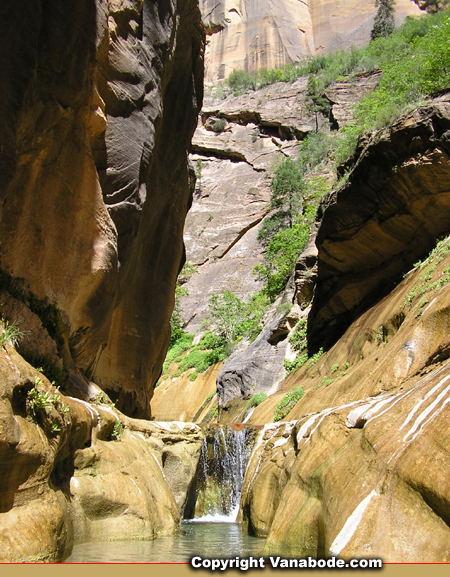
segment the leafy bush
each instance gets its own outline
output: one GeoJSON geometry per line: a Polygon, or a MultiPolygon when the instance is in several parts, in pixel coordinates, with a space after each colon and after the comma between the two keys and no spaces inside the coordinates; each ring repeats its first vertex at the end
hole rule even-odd
{"type": "Polygon", "coordinates": [[[309,366],[311,366],[315,365],[323,354],[323,348],[320,348],[318,351],[309,358],[309,363],[308,361],[309,366]]]}
{"type": "Polygon", "coordinates": [[[237,338],[247,336],[252,337],[261,330],[260,322],[265,311],[268,305],[267,298],[262,294],[258,293],[252,296],[248,302],[244,302],[236,295],[230,291],[225,291],[223,295],[213,294],[208,303],[209,313],[203,322],[216,336],[222,344],[234,342],[237,338]]]}
{"type": "Polygon", "coordinates": [[[258,406],[260,404],[267,398],[267,394],[263,392],[258,392],[253,395],[247,403],[247,409],[258,406]]]}
{"type": "Polygon", "coordinates": [[[298,386],[288,393],[280,400],[275,409],[274,416],[274,422],[280,421],[285,418],[288,414],[294,407],[299,400],[304,396],[305,392],[303,386],[298,386]]]}
{"type": "Polygon", "coordinates": [[[284,211],[289,216],[291,226],[295,215],[299,214],[302,208],[302,198],[301,193],[304,187],[303,173],[298,163],[288,156],[277,167],[271,182],[271,208],[284,211]]]}
{"type": "Polygon", "coordinates": [[[211,408],[208,418],[209,421],[218,417],[218,408],[219,407],[215,406],[211,408]]]}
{"type": "Polygon", "coordinates": [[[223,118],[218,118],[214,120],[212,127],[212,128],[215,133],[220,133],[224,131],[227,125],[227,121],[223,118]]]}
{"type": "Polygon", "coordinates": [[[302,142],[300,147],[299,158],[299,163],[304,173],[312,170],[322,165],[330,160],[330,156],[336,146],[336,135],[324,129],[321,129],[316,132],[310,132],[302,142]]]}
{"type": "Polygon", "coordinates": [[[121,422],[117,420],[114,424],[112,433],[111,434],[111,440],[116,441],[120,441],[122,435],[124,430],[124,426],[121,422]]]}
{"type": "Polygon", "coordinates": [[[197,347],[201,350],[205,350],[217,348],[221,347],[225,344],[225,340],[222,336],[213,334],[212,332],[208,331],[203,335],[197,347]]]}
{"type": "Polygon", "coordinates": [[[446,12],[417,20],[409,18],[397,32],[388,38],[378,38],[369,44],[366,50],[378,60],[383,76],[376,90],[365,97],[355,107],[355,124],[345,127],[336,154],[336,162],[341,162],[354,152],[359,136],[365,131],[379,129],[389,125],[403,114],[408,106],[418,102],[423,97],[450,87],[450,15],[446,12]]]}
{"type": "Polygon", "coordinates": [[[298,357],[293,361],[284,360],[284,363],[283,363],[287,373],[288,374],[304,365],[307,361],[308,359],[308,354],[306,353],[298,357]]]}
{"type": "Polygon", "coordinates": [[[308,240],[310,223],[302,219],[298,224],[294,224],[291,228],[279,231],[268,244],[263,263],[255,266],[253,270],[259,280],[263,280],[265,284],[263,291],[272,303],[284,287],[291,274],[298,256],[300,255],[308,240]]]}
{"type": "Polygon", "coordinates": [[[307,320],[306,318],[298,321],[298,322],[294,330],[289,337],[289,341],[294,350],[298,351],[302,350],[306,347],[307,327],[307,320]]]}
{"type": "Polygon", "coordinates": [[[163,367],[163,373],[166,372],[171,362],[177,358],[191,346],[193,339],[193,335],[187,333],[182,331],[178,334],[178,338],[176,340],[172,341],[168,351],[166,357],[163,367]]]}
{"type": "Polygon", "coordinates": [[[235,95],[238,95],[244,92],[251,90],[256,90],[257,86],[257,80],[255,76],[243,70],[233,70],[226,80],[227,85],[232,89],[235,95]]]}

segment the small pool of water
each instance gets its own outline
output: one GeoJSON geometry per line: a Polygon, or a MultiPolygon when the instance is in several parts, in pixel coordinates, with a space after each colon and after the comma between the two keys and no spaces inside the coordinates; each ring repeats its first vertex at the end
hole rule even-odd
{"type": "Polygon", "coordinates": [[[181,532],[175,535],[160,538],[150,541],[131,541],[93,542],[77,545],[73,549],[72,554],[64,563],[188,563],[193,556],[225,558],[235,556],[245,557],[252,556],[261,556],[265,540],[250,536],[242,530],[240,524],[228,523],[183,522],[181,532]]]}

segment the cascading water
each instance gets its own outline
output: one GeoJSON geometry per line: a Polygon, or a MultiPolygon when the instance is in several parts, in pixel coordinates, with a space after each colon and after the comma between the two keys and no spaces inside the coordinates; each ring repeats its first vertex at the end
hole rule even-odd
{"type": "Polygon", "coordinates": [[[255,438],[255,429],[248,427],[238,430],[228,426],[208,426],[206,430],[198,467],[195,491],[195,506],[191,506],[189,511],[185,511],[186,517],[193,521],[212,522],[235,522],[239,509],[239,505],[244,476],[255,438]]]}

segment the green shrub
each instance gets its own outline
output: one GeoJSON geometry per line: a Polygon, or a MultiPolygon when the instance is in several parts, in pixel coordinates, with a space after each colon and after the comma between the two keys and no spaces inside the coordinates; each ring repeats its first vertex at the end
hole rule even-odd
{"type": "Polygon", "coordinates": [[[379,129],[389,125],[403,114],[408,106],[418,102],[423,97],[438,91],[447,89],[450,83],[450,16],[447,11],[419,20],[408,19],[398,32],[387,38],[378,38],[367,47],[367,52],[375,56],[383,73],[382,78],[376,90],[364,97],[355,107],[356,124],[350,125],[345,129],[336,153],[336,161],[340,162],[354,152],[358,138],[364,131],[379,129]]]}
{"type": "Polygon", "coordinates": [[[111,434],[111,440],[115,441],[119,441],[120,440],[124,430],[124,426],[121,422],[117,420],[114,424],[112,433],[111,434]]]}
{"type": "Polygon", "coordinates": [[[18,321],[14,321],[10,322],[7,320],[2,319],[0,324],[3,324],[3,330],[0,336],[0,343],[3,348],[7,344],[15,348],[18,345],[25,335],[25,331],[21,330],[18,321]]]}
{"type": "Polygon", "coordinates": [[[294,350],[298,351],[302,350],[306,347],[307,327],[307,318],[303,319],[300,319],[297,324],[294,330],[289,337],[289,341],[294,350]]]}
{"type": "Polygon", "coordinates": [[[243,70],[233,70],[226,80],[227,85],[232,89],[235,95],[238,95],[244,92],[251,90],[256,90],[257,86],[257,78],[253,75],[243,70]]]}
{"type": "Polygon", "coordinates": [[[230,291],[226,291],[221,295],[217,294],[213,294],[208,303],[209,312],[208,316],[204,319],[203,324],[213,332],[225,348],[227,343],[230,344],[240,337],[250,336],[251,338],[261,331],[260,323],[263,315],[268,306],[268,302],[267,297],[263,294],[257,293],[250,298],[248,302],[244,302],[236,295],[230,291]]]}
{"type": "Polygon", "coordinates": [[[265,285],[263,291],[272,303],[284,288],[288,279],[292,273],[295,263],[308,241],[310,224],[303,219],[298,224],[294,224],[291,228],[279,231],[268,244],[263,263],[255,266],[253,270],[258,279],[264,281],[265,285]]]}
{"type": "Polygon", "coordinates": [[[308,365],[311,366],[315,365],[323,354],[323,348],[320,348],[316,353],[309,358],[308,365]]]}
{"type": "Polygon", "coordinates": [[[304,365],[307,361],[308,360],[308,356],[306,353],[298,357],[293,361],[284,360],[284,367],[286,370],[287,374],[299,368],[304,365]]]}
{"type": "Polygon", "coordinates": [[[217,348],[221,347],[225,344],[225,340],[222,336],[213,334],[212,332],[208,331],[203,335],[197,347],[201,350],[205,350],[217,348]]]}
{"type": "Polygon", "coordinates": [[[275,409],[274,416],[274,421],[276,422],[281,420],[285,418],[288,414],[294,407],[299,400],[304,396],[305,392],[302,386],[298,386],[288,393],[280,400],[275,409]]]}
{"type": "Polygon", "coordinates": [[[211,420],[218,417],[218,408],[219,407],[216,406],[212,407],[208,416],[208,420],[211,420]]]}
{"type": "Polygon", "coordinates": [[[177,358],[191,346],[194,336],[183,331],[182,330],[179,334],[177,339],[173,342],[169,348],[163,367],[163,373],[166,372],[171,362],[177,358]]]}
{"type": "Polygon", "coordinates": [[[260,404],[267,398],[267,394],[263,392],[258,392],[253,395],[247,403],[247,409],[249,409],[253,407],[257,407],[260,404]]]}
{"type": "Polygon", "coordinates": [[[212,128],[215,133],[220,133],[224,131],[227,125],[227,121],[223,118],[216,118],[213,123],[212,128]]]}

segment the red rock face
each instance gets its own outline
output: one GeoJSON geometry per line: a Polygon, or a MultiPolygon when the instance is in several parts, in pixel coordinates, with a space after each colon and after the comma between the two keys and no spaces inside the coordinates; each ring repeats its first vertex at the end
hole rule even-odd
{"type": "Polygon", "coordinates": [[[26,15],[12,2],[6,2],[2,30],[2,126],[0,158],[3,167],[0,192],[3,203],[0,218],[0,267],[23,279],[40,299],[46,297],[59,307],[65,335],[65,359],[68,366],[79,368],[102,385],[129,415],[150,416],[149,401],[167,349],[175,280],[183,253],[182,230],[190,196],[186,155],[202,99],[203,33],[196,2],[144,3],[140,0],[93,2],[45,2],[34,1],[26,15]]]}

